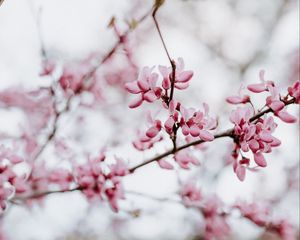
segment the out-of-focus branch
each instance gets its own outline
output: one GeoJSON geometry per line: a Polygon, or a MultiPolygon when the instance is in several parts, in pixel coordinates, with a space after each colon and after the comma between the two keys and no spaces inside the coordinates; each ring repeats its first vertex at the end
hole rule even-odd
{"type": "Polygon", "coordinates": [[[54,138],[56,134],[58,128],[58,124],[59,120],[62,116],[63,115],[69,111],[70,107],[71,101],[75,95],[71,95],[73,96],[69,97],[63,110],[59,112],[55,109],[54,121],[53,122],[52,128],[46,139],[46,140],[44,143],[34,155],[32,159],[33,159],[33,161],[37,160],[42,154],[50,143],[54,138]]]}
{"type": "MultiPolygon", "coordinates": [[[[70,104],[74,96],[76,96],[77,95],[72,95],[72,96],[68,98],[65,108],[62,111],[58,112],[55,110],[54,122],[53,123],[52,129],[48,135],[46,140],[44,144],[42,145],[34,156],[33,159],[35,160],[39,158],[52,140],[55,136],[58,128],[58,122],[62,115],[69,111],[70,107],[70,104]]],[[[103,64],[114,54],[119,47],[119,46],[123,44],[123,40],[133,31],[133,27],[128,27],[128,28],[123,34],[119,36],[118,42],[105,54],[100,62],[88,72],[89,73],[84,76],[84,82],[88,81],[95,73],[100,67],[103,64]]],[[[41,10],[39,10],[39,17],[37,21],[41,51],[43,58],[47,59],[47,53],[45,47],[44,42],[42,38],[40,27],[40,16],[41,10]]],[[[152,11],[152,9],[146,13],[135,22],[135,28],[141,23],[147,19],[147,17],[151,15],[152,11]]],[[[53,78],[52,94],[55,99],[55,91],[54,86],[56,82],[53,78]]]]}
{"type": "Polygon", "coordinates": [[[24,196],[20,196],[12,198],[10,201],[14,203],[20,201],[28,200],[31,199],[35,199],[47,196],[48,195],[59,193],[65,193],[70,192],[79,191],[82,189],[79,187],[74,188],[61,190],[57,190],[41,192],[34,193],[30,195],[24,196]]]}

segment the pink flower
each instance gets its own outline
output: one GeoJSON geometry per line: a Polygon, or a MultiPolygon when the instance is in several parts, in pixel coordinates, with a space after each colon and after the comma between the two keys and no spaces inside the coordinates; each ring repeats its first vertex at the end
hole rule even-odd
{"type": "Polygon", "coordinates": [[[283,121],[287,123],[293,123],[297,122],[297,118],[287,112],[283,110],[284,111],[281,111],[277,113],[276,112],[276,116],[277,116],[283,121]]]}
{"type": "Polygon", "coordinates": [[[293,86],[288,87],[288,92],[290,96],[295,98],[295,103],[300,104],[300,80],[296,81],[293,85],[293,86]]]}
{"type": "Polygon", "coordinates": [[[231,96],[226,98],[226,101],[231,104],[244,104],[248,102],[250,102],[250,96],[248,95],[242,95],[242,91],[243,85],[241,85],[238,92],[238,95],[231,96]]]}
{"type": "Polygon", "coordinates": [[[202,200],[202,195],[199,189],[191,182],[187,182],[182,188],[180,192],[181,198],[182,198],[185,205],[189,206],[190,204],[197,203],[202,200]]]}
{"type": "Polygon", "coordinates": [[[146,134],[141,132],[142,131],[138,131],[138,139],[132,142],[133,145],[137,150],[142,151],[149,149],[153,147],[155,143],[160,142],[163,138],[162,136],[158,136],[151,138],[149,138],[146,134]]]}
{"type": "Polygon", "coordinates": [[[59,79],[59,83],[62,88],[65,92],[78,93],[82,91],[84,78],[88,72],[88,69],[79,64],[75,64],[77,65],[66,65],[64,66],[62,74],[59,79]]]}
{"type": "Polygon", "coordinates": [[[263,227],[261,226],[265,226],[268,223],[269,219],[269,212],[270,214],[269,208],[265,205],[254,203],[248,203],[241,201],[237,203],[236,204],[234,207],[238,208],[243,216],[244,217],[250,220],[257,225],[263,227]]]}
{"type": "Polygon", "coordinates": [[[202,209],[203,214],[205,219],[205,239],[224,239],[229,235],[230,231],[230,227],[228,223],[227,222],[226,216],[225,214],[221,214],[223,202],[222,204],[221,200],[215,195],[210,195],[204,199],[204,206],[202,209]]]}
{"type": "Polygon", "coordinates": [[[108,199],[109,203],[111,207],[114,212],[118,212],[119,208],[118,205],[118,201],[119,199],[123,199],[125,198],[123,189],[120,183],[118,183],[113,186],[114,187],[108,188],[106,188],[105,193],[105,194],[108,199]]]}
{"type": "Polygon", "coordinates": [[[141,105],[143,101],[152,102],[160,98],[162,93],[162,89],[161,88],[156,86],[156,85],[158,78],[158,74],[156,73],[152,73],[154,67],[150,68],[148,67],[144,67],[141,72],[139,77],[138,80],[124,84],[127,91],[133,94],[138,94],[138,97],[132,101],[129,105],[130,108],[135,108],[141,105]]]}
{"type": "Polygon", "coordinates": [[[160,131],[162,127],[161,122],[160,120],[156,120],[153,122],[153,126],[149,128],[146,132],[146,136],[150,138],[153,138],[157,136],[157,135],[160,131]]]}
{"type": "Polygon", "coordinates": [[[254,160],[257,165],[261,167],[266,167],[267,163],[264,157],[263,153],[267,153],[271,152],[273,147],[277,147],[281,144],[280,140],[276,138],[272,135],[277,126],[272,117],[259,118],[254,122],[250,122],[251,117],[255,115],[251,107],[245,107],[243,108],[238,108],[231,113],[230,120],[235,124],[234,131],[236,147],[232,156],[234,165],[234,171],[237,175],[238,179],[242,181],[245,179],[246,169],[249,165],[249,161],[244,158],[239,161],[237,160],[238,156],[236,153],[240,151],[240,149],[245,152],[251,151],[253,154],[254,160]]]}
{"type": "Polygon", "coordinates": [[[121,178],[129,173],[127,165],[119,158],[115,157],[115,164],[108,165],[104,162],[102,156],[101,158],[97,157],[98,158],[89,159],[86,164],[78,165],[75,170],[76,181],[80,189],[82,189],[83,194],[90,200],[103,200],[107,199],[113,211],[118,212],[118,200],[124,198],[124,194],[121,182],[121,178]],[[107,168],[109,170],[107,173],[107,168]]]}
{"type": "Polygon", "coordinates": [[[176,122],[178,122],[179,114],[177,110],[179,109],[180,105],[177,101],[173,100],[172,100],[167,107],[169,111],[169,115],[170,114],[168,118],[165,122],[164,125],[165,129],[168,134],[172,134],[174,129],[173,129],[176,122]]]}
{"type": "Polygon", "coordinates": [[[277,87],[273,86],[268,86],[268,90],[271,94],[271,96],[268,96],[266,99],[266,105],[270,107],[275,113],[275,114],[277,113],[283,109],[285,105],[280,99],[279,91],[278,91],[277,87]]]}
{"type": "Polygon", "coordinates": [[[248,85],[247,89],[255,93],[259,93],[265,91],[267,91],[269,86],[274,86],[274,82],[269,80],[267,82],[265,79],[265,72],[266,71],[262,70],[259,72],[259,76],[262,83],[258,84],[252,84],[248,85]]]}
{"type": "Polygon", "coordinates": [[[124,163],[123,160],[117,157],[115,157],[116,161],[115,163],[110,165],[109,168],[110,168],[110,172],[108,176],[108,177],[112,178],[115,177],[119,177],[127,175],[129,173],[127,164],[124,163]]]}
{"type": "Polygon", "coordinates": [[[150,149],[155,143],[160,141],[162,140],[162,136],[159,135],[159,131],[160,132],[162,128],[162,124],[160,120],[155,120],[153,116],[152,116],[150,112],[147,112],[147,121],[150,126],[146,131],[147,132],[143,133],[140,130],[138,133],[138,139],[133,142],[133,145],[137,150],[142,151],[148,149],[150,149]]]}
{"type": "Polygon", "coordinates": [[[206,226],[205,227],[205,239],[227,239],[226,236],[228,236],[230,233],[230,227],[226,220],[226,217],[221,215],[215,215],[211,217],[205,219],[206,226]]]}
{"type": "MultiPolygon", "coordinates": [[[[278,117],[283,121],[287,123],[292,123],[296,122],[297,119],[293,116],[288,113],[284,110],[285,105],[284,100],[282,100],[278,89],[275,85],[273,81],[265,81],[264,78],[264,71],[260,71],[260,78],[262,82],[261,84],[257,84],[249,85],[248,88],[249,90],[257,93],[261,92],[266,91],[270,92],[271,95],[266,98],[266,105],[271,108],[275,115],[276,116],[278,117]]],[[[288,88],[289,94],[290,96],[295,98],[295,103],[299,102],[299,81],[292,85],[294,86],[288,88]]]]}
{"type": "Polygon", "coordinates": [[[171,170],[174,169],[173,165],[169,163],[169,162],[164,159],[162,159],[158,161],[158,165],[163,169],[171,170]]]}
{"type": "Polygon", "coordinates": [[[94,98],[101,98],[100,88],[97,80],[97,73],[96,69],[97,69],[96,65],[98,61],[96,54],[92,54],[82,61],[78,62],[67,63],[63,67],[62,73],[59,79],[59,83],[61,87],[64,91],[66,95],[78,94],[84,91],[88,91],[93,94],[94,98]]]}
{"type": "Polygon", "coordinates": [[[235,172],[237,176],[240,181],[244,181],[245,179],[246,173],[246,169],[249,165],[250,163],[250,159],[246,158],[245,157],[240,160],[237,159],[239,155],[234,152],[231,157],[232,157],[233,161],[233,166],[234,172],[235,172]]]}
{"type": "Polygon", "coordinates": [[[209,109],[207,104],[203,104],[204,108],[204,112],[200,111],[196,111],[193,109],[188,109],[184,108],[181,104],[180,109],[181,117],[180,121],[180,125],[182,129],[182,133],[187,136],[189,134],[194,137],[200,137],[202,140],[207,141],[212,141],[214,138],[213,134],[212,134],[207,130],[212,130],[216,128],[216,120],[212,118],[208,115],[209,109]]]}
{"type": "MultiPolygon", "coordinates": [[[[161,87],[157,86],[157,83],[159,76],[157,73],[152,72],[154,68],[144,67],[141,72],[138,80],[131,82],[125,83],[125,89],[130,93],[138,95],[129,105],[130,108],[135,108],[141,105],[145,101],[149,102],[153,102],[158,99],[162,98],[163,102],[167,104],[169,99],[168,92],[172,85],[171,80],[173,77],[172,68],[164,66],[158,66],[159,70],[163,78],[162,80],[161,87]]],[[[178,89],[184,89],[189,86],[189,82],[193,75],[193,71],[184,71],[184,63],[182,58],[179,58],[176,64],[175,78],[174,83],[174,87],[178,89]]]]}
{"type": "Polygon", "coordinates": [[[174,155],[175,162],[176,161],[178,163],[180,167],[184,169],[188,169],[190,168],[189,165],[192,164],[198,166],[196,165],[200,165],[200,164],[199,160],[192,155],[190,154],[189,150],[183,150],[178,152],[174,155]]]}
{"type": "MultiPolygon", "coordinates": [[[[184,62],[182,58],[178,58],[177,63],[176,61],[175,81],[174,86],[176,87],[174,88],[181,89],[179,90],[185,89],[189,86],[189,82],[193,76],[193,71],[184,71],[184,62]]],[[[171,87],[172,72],[172,68],[171,67],[159,66],[159,70],[162,76],[163,76],[162,87],[166,90],[170,89],[171,87]]]]}
{"type": "Polygon", "coordinates": [[[41,72],[40,71],[40,76],[48,76],[52,74],[55,69],[55,65],[53,61],[52,61],[46,60],[48,61],[43,61],[43,66],[42,66],[43,68],[41,72]]]}

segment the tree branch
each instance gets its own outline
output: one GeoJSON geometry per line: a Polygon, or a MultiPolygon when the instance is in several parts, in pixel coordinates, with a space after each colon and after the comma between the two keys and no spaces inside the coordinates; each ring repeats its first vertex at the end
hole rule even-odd
{"type": "MultiPolygon", "coordinates": [[[[206,141],[205,141],[201,139],[194,141],[183,145],[174,149],[168,151],[155,157],[148,160],[129,169],[129,172],[132,173],[136,170],[140,168],[153,162],[158,161],[161,159],[184,149],[206,142],[206,141]]],[[[227,137],[234,138],[234,129],[232,128],[215,135],[214,134],[214,139],[227,137]]],[[[266,109],[266,110],[259,112],[251,118],[250,117],[250,122],[252,122],[258,119],[264,115],[271,112],[275,113],[274,112],[271,108],[266,109]]],[[[286,106],[295,103],[295,98],[293,98],[287,101],[283,101],[286,106]]]]}

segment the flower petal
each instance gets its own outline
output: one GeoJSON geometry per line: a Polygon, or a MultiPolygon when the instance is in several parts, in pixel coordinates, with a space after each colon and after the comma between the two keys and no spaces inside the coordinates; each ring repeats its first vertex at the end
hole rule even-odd
{"type": "Polygon", "coordinates": [[[262,153],[258,152],[260,153],[255,153],[254,156],[254,160],[258,166],[262,167],[266,167],[267,165],[266,161],[262,153]]]}

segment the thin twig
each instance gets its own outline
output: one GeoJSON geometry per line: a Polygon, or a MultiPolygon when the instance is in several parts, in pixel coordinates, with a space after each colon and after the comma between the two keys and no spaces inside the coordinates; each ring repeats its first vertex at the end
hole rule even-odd
{"type": "Polygon", "coordinates": [[[163,1],[159,1],[154,5],[154,9],[152,15],[153,19],[161,41],[163,45],[165,51],[169,61],[171,65],[172,71],[170,79],[171,83],[170,97],[169,98],[167,103],[169,106],[169,104],[173,98],[175,85],[176,69],[176,64],[174,60],[172,59],[170,55],[163,37],[157,20],[156,17],[157,12],[159,8],[163,3],[163,1]]]}

